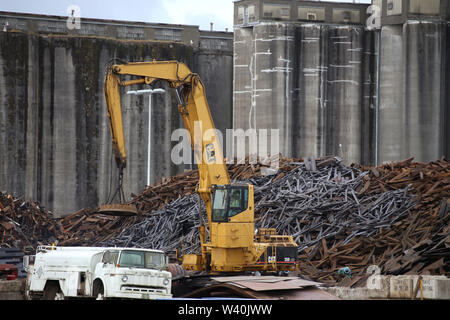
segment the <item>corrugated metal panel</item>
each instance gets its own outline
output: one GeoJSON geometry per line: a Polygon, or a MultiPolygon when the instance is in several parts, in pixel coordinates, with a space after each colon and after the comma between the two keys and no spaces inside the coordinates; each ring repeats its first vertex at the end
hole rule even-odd
{"type": "Polygon", "coordinates": [[[294,277],[283,277],[265,276],[261,277],[249,276],[242,276],[240,277],[233,277],[213,278],[211,279],[223,283],[227,283],[235,285],[241,288],[245,288],[257,291],[285,290],[297,289],[301,289],[305,287],[316,286],[320,285],[320,283],[305,280],[294,277]]]}

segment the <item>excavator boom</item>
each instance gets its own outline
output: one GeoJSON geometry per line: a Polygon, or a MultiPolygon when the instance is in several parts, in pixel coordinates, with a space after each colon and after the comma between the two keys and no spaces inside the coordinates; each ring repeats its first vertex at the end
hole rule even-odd
{"type": "Polygon", "coordinates": [[[177,61],[152,61],[154,62],[132,63],[121,65],[114,65],[107,74],[104,87],[105,96],[107,103],[116,163],[126,165],[126,155],[124,139],[122,113],[120,95],[120,87],[139,83],[150,84],[156,80],[165,80],[171,88],[177,89],[180,100],[179,110],[186,128],[190,135],[192,147],[195,153],[200,175],[199,192],[206,204],[210,201],[211,185],[222,185],[231,184],[223,157],[222,150],[215,128],[206,97],[205,88],[199,76],[191,72],[185,64],[177,61]],[[131,75],[141,77],[141,79],[134,80],[127,82],[120,82],[119,75],[131,75]]]}

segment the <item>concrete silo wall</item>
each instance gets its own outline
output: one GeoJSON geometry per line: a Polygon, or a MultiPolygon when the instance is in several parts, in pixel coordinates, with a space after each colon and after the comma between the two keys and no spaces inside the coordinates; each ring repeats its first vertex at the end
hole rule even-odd
{"type": "Polygon", "coordinates": [[[383,26],[381,31],[368,31],[364,26],[303,23],[263,22],[250,27],[235,28],[234,124],[235,128],[280,129],[280,152],[285,156],[303,157],[331,155],[341,156],[347,164],[354,163],[373,164],[413,157],[418,161],[431,161],[448,154],[448,72],[448,27],[446,23],[427,21],[408,21],[403,25],[383,26]]]}
{"type": "MultiPolygon", "coordinates": [[[[446,125],[444,125],[445,131],[445,155],[448,160],[450,157],[450,125],[447,124],[450,122],[450,93],[449,95],[450,89],[450,24],[447,24],[447,28],[445,36],[446,42],[445,40],[446,46],[445,44],[446,49],[445,74],[445,84],[444,88],[445,102],[445,117],[444,117],[446,125]]],[[[450,11],[450,6],[449,9],[450,11]]]]}
{"type": "MultiPolygon", "coordinates": [[[[106,202],[117,188],[117,170],[112,155],[111,139],[103,92],[103,82],[107,63],[114,57],[129,61],[170,60],[184,61],[195,73],[196,57],[193,47],[173,42],[141,41],[124,41],[91,37],[46,36],[32,35],[20,32],[6,32],[0,34],[0,189],[20,197],[38,201],[58,215],[64,215],[86,207],[95,207],[106,202]]],[[[121,90],[128,164],[124,176],[124,192],[127,197],[132,193],[138,193],[146,186],[147,176],[148,96],[126,96],[126,90],[136,90],[142,87],[132,86],[121,90]]],[[[152,120],[152,182],[177,174],[185,168],[172,164],[171,157],[172,146],[179,142],[171,142],[172,131],[184,127],[178,112],[176,95],[166,84],[161,83],[156,85],[166,90],[165,94],[153,96],[152,120]]],[[[208,90],[211,105],[231,110],[231,83],[232,61],[214,63],[215,57],[210,57],[208,67],[203,67],[204,59],[200,59],[202,77],[208,90]],[[218,82],[229,83],[230,91],[228,98],[214,91],[223,89],[209,84],[218,82]]],[[[231,115],[226,118],[217,118],[219,127],[231,127],[231,115]]]]}
{"type": "Polygon", "coordinates": [[[234,122],[235,128],[280,129],[280,152],[285,156],[320,156],[330,154],[341,156],[348,162],[361,162],[364,131],[373,129],[364,118],[371,116],[365,109],[370,107],[370,100],[365,100],[364,93],[366,88],[369,96],[374,83],[370,80],[373,69],[366,61],[371,58],[372,36],[365,33],[363,27],[345,26],[333,26],[314,24],[263,23],[252,28],[237,29],[235,37],[235,65],[234,122]],[[251,40],[253,47],[246,50],[251,40]]]}
{"type": "Polygon", "coordinates": [[[448,119],[448,97],[447,82],[448,74],[446,70],[448,57],[447,44],[447,26],[441,22],[409,21],[402,26],[382,27],[382,31],[380,103],[380,134],[378,163],[387,162],[412,157],[419,161],[433,161],[445,155],[448,142],[446,135],[448,119]]]}

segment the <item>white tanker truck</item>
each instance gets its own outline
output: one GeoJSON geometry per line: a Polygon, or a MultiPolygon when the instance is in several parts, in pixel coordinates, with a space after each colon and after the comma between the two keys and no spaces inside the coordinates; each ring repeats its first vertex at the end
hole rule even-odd
{"type": "Polygon", "coordinates": [[[69,247],[39,246],[35,256],[30,256],[29,263],[25,265],[27,272],[27,285],[26,294],[29,299],[44,299],[48,300],[70,298],[89,298],[104,299],[108,298],[131,299],[172,299],[171,289],[172,275],[167,271],[168,259],[163,251],[144,249],[87,247],[69,247]]]}

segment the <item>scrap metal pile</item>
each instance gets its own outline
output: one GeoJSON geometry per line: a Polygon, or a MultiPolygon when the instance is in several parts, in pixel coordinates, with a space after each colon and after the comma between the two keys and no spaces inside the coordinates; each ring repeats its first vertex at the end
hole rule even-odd
{"type": "Polygon", "coordinates": [[[19,248],[27,252],[34,252],[36,246],[42,243],[51,243],[57,240],[58,236],[63,233],[59,225],[53,218],[52,214],[43,208],[38,203],[32,202],[28,202],[15,198],[5,192],[0,192],[0,247],[15,248],[19,248]]]}
{"type": "MultiPolygon", "coordinates": [[[[305,278],[330,284],[339,281],[343,285],[355,286],[363,284],[367,267],[375,263],[386,274],[420,273],[449,274],[449,218],[446,200],[449,196],[449,162],[443,159],[429,164],[412,163],[412,159],[375,168],[346,167],[336,158],[317,159],[316,170],[308,170],[306,165],[298,160],[284,159],[278,173],[273,176],[260,176],[261,167],[246,165],[228,167],[233,180],[248,181],[255,186],[256,228],[271,227],[278,229],[278,233],[292,235],[299,246],[300,270],[305,278]],[[338,277],[338,270],[342,267],[351,267],[352,279],[338,277]]],[[[169,251],[182,248],[184,252],[197,252],[200,246],[198,233],[200,204],[197,195],[193,195],[197,177],[196,172],[190,172],[148,189],[134,199],[139,208],[160,207],[130,228],[125,228],[118,236],[100,244],[146,247],[169,251]],[[184,177],[188,177],[189,184],[181,183],[184,177]],[[172,202],[168,201],[172,196],[179,197],[172,202]],[[182,197],[183,192],[191,195],[182,197]]]]}
{"type": "MultiPolygon", "coordinates": [[[[449,202],[450,194],[450,164],[444,159],[429,163],[416,163],[412,159],[380,166],[376,168],[359,166],[345,167],[337,157],[320,158],[312,165],[300,159],[281,159],[279,171],[275,175],[267,176],[261,175],[263,165],[228,165],[231,179],[235,181],[246,181],[255,185],[255,228],[271,227],[277,229],[279,234],[292,235],[299,246],[300,273],[304,278],[325,283],[352,286],[363,285],[369,265],[377,265],[384,274],[450,274],[449,262],[450,252],[449,202]],[[352,278],[338,276],[338,269],[349,266],[352,278]]],[[[190,171],[160,182],[148,188],[138,195],[133,195],[132,203],[136,204],[140,215],[136,217],[109,217],[95,214],[95,210],[85,209],[55,222],[55,233],[49,236],[58,239],[60,245],[78,245],[129,246],[155,248],[170,251],[180,248],[185,253],[198,251],[200,246],[198,232],[200,207],[205,216],[205,209],[195,191],[198,180],[198,171],[190,171]]]]}

